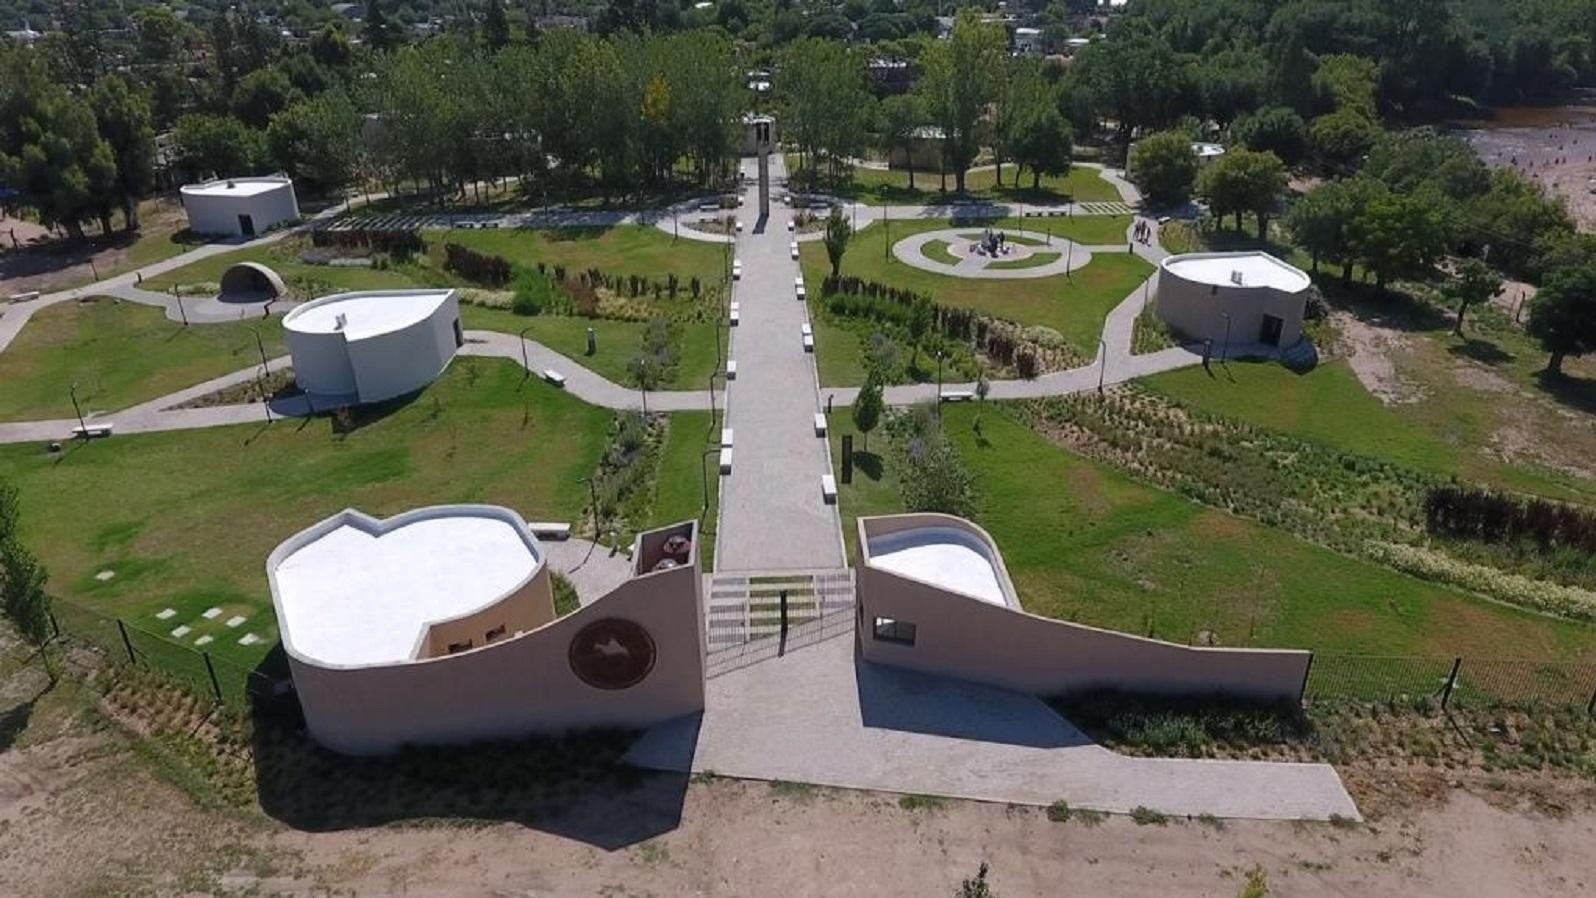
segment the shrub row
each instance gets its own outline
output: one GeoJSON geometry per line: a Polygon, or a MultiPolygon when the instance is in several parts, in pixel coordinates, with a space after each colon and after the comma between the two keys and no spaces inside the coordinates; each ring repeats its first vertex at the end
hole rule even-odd
{"type": "Polygon", "coordinates": [[[311,244],[317,248],[360,249],[386,253],[402,261],[425,251],[425,245],[419,231],[400,229],[352,229],[336,230],[320,228],[311,231],[311,244]]]}
{"type": "Polygon", "coordinates": [[[446,243],[444,268],[468,280],[485,286],[500,287],[509,283],[512,275],[512,267],[510,261],[499,256],[476,251],[457,243],[446,243]]]}
{"type": "Polygon", "coordinates": [[[1526,540],[1545,552],[1560,548],[1574,548],[1587,553],[1596,553],[1596,514],[1590,510],[1537,498],[1521,498],[1492,491],[1448,485],[1432,489],[1425,498],[1424,511],[1426,524],[1432,534],[1505,544],[1526,540]]]}

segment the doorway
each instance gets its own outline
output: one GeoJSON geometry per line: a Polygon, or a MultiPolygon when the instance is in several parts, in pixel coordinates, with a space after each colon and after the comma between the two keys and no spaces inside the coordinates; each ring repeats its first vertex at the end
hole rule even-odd
{"type": "Polygon", "coordinates": [[[238,219],[240,232],[243,236],[250,237],[255,236],[255,229],[251,215],[245,214],[239,214],[238,219]]]}
{"type": "Polygon", "coordinates": [[[1259,341],[1267,345],[1278,346],[1280,341],[1284,323],[1282,317],[1266,314],[1262,318],[1259,341]]]}

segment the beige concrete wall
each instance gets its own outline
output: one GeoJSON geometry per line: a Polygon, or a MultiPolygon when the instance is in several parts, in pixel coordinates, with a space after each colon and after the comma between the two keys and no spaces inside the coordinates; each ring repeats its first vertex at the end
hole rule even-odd
{"type": "Polygon", "coordinates": [[[499,640],[513,637],[518,633],[537,629],[555,618],[551,575],[545,565],[526,584],[494,605],[455,619],[433,623],[423,638],[420,657],[430,658],[448,655],[449,645],[469,643],[474,649],[499,640]],[[502,635],[490,639],[487,633],[501,627],[505,630],[502,635]]]}
{"type": "MultiPolygon", "coordinates": [[[[1056,620],[984,602],[869,566],[869,535],[923,526],[958,526],[993,542],[984,530],[961,519],[940,515],[902,515],[858,520],[859,537],[855,560],[860,620],[859,642],[863,656],[870,661],[1047,695],[1102,688],[1169,693],[1225,693],[1263,698],[1299,698],[1311,654],[1307,651],[1189,647],[1056,620]],[[916,631],[914,647],[876,640],[872,626],[877,617],[914,623],[916,631]]],[[[1000,568],[1001,580],[1008,586],[1008,573],[1000,568]]]]}
{"type": "Polygon", "coordinates": [[[1283,325],[1278,345],[1284,349],[1299,342],[1307,295],[1302,292],[1292,293],[1261,286],[1215,286],[1185,279],[1165,268],[1159,272],[1156,300],[1156,312],[1182,337],[1194,340],[1212,339],[1215,353],[1221,352],[1227,326],[1221,313],[1230,313],[1230,342],[1234,346],[1259,342],[1264,314],[1274,315],[1282,319],[1283,325]]]}
{"type": "Polygon", "coordinates": [[[641,728],[704,708],[704,625],[696,546],[690,564],[671,570],[634,577],[590,605],[532,631],[459,654],[396,664],[336,669],[305,662],[290,653],[290,668],[311,736],[324,746],[346,754],[382,754],[408,744],[446,744],[602,727],[641,728]],[[569,659],[571,641],[584,626],[607,617],[629,620],[648,630],[657,651],[653,669],[640,683],[625,690],[603,690],[586,685],[572,670],[569,659]]]}

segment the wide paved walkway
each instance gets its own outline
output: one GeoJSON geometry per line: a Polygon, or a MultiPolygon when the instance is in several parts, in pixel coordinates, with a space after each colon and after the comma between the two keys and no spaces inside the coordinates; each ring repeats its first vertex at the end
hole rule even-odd
{"type": "Polygon", "coordinates": [[[664,724],[648,732],[627,755],[631,762],[654,769],[712,771],[720,775],[1034,805],[1063,800],[1073,806],[1123,814],[1142,806],[1169,814],[1268,819],[1358,819],[1358,812],[1332,766],[1316,764],[1132,758],[1099,747],[1035,697],[992,687],[875,665],[855,659],[853,637],[843,636],[710,679],[704,714],[664,724]]]}
{"type": "MultiPolygon", "coordinates": [[[[795,281],[801,269],[790,253],[789,209],[772,201],[768,222],[758,223],[757,170],[752,158],[743,162],[750,176],[744,206],[738,211],[746,226],[734,245],[742,276],[733,286],[732,300],[739,304],[740,325],[732,329],[730,356],[737,363],[737,376],[727,385],[727,425],[735,432],[731,475],[722,478],[715,567],[720,571],[793,570],[842,567],[844,561],[837,507],[824,503],[820,478],[830,472],[828,441],[815,435],[812,417],[820,410],[814,355],[803,350],[802,329],[807,321],[807,304],[796,300],[795,281]]],[[[771,180],[786,178],[780,154],[770,156],[771,180]]]]}

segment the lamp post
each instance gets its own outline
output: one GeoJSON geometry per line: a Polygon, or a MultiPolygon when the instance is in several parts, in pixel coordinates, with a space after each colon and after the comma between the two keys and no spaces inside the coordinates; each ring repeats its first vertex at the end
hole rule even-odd
{"type": "Polygon", "coordinates": [[[270,406],[270,397],[266,391],[265,377],[268,372],[268,365],[262,339],[258,329],[250,328],[254,336],[261,361],[260,374],[257,378],[257,386],[261,393],[262,403],[265,410],[267,421],[270,425],[273,420],[272,412],[270,406]]]}
{"type": "Polygon", "coordinates": [[[944,353],[939,349],[936,355],[937,359],[937,400],[936,407],[939,421],[941,417],[942,393],[942,376],[944,353]]]}
{"type": "Polygon", "coordinates": [[[88,436],[88,432],[84,421],[82,412],[76,394],[77,383],[74,381],[69,386],[69,393],[79,425],[79,431],[80,437],[86,440],[88,436]]]}
{"type": "Polygon", "coordinates": [[[1228,352],[1230,340],[1231,328],[1231,315],[1227,312],[1222,312],[1221,314],[1225,321],[1225,335],[1221,357],[1221,361],[1224,362],[1228,359],[1228,352]]]}
{"type": "Polygon", "coordinates": [[[523,363],[524,373],[524,379],[530,376],[531,372],[528,355],[526,336],[527,331],[530,329],[530,325],[521,329],[518,333],[518,338],[520,345],[523,363]]]}
{"type": "Polygon", "coordinates": [[[1100,338],[1100,374],[1098,387],[1098,391],[1100,395],[1104,392],[1104,385],[1106,378],[1106,366],[1108,351],[1106,341],[1100,338]]]}

